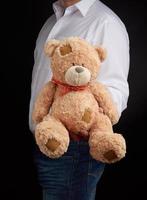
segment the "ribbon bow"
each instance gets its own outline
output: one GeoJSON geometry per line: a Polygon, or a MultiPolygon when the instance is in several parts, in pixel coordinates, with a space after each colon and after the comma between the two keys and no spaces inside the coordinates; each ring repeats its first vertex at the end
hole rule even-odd
{"type": "Polygon", "coordinates": [[[61,81],[54,79],[56,78],[52,78],[52,80],[51,81],[55,84],[60,86],[62,90],[62,94],[60,95],[64,95],[72,91],[81,91],[85,90],[88,86],[88,83],[87,85],[77,86],[72,86],[68,84],[60,82],[61,81]]]}

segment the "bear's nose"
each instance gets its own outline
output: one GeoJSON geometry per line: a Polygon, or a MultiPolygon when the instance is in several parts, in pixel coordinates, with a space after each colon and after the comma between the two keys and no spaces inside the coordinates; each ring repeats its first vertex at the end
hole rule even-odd
{"type": "Polygon", "coordinates": [[[76,72],[80,73],[84,71],[85,70],[81,67],[76,67],[75,70],[76,72]]]}

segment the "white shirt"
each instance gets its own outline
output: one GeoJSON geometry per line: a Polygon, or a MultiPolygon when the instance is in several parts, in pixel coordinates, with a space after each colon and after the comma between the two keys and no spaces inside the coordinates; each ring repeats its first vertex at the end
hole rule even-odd
{"type": "Polygon", "coordinates": [[[114,12],[101,2],[98,0],[83,0],[65,9],[60,5],[59,1],[55,2],[53,6],[55,14],[50,17],[46,22],[40,32],[38,38],[36,42],[36,47],[34,53],[34,66],[32,76],[31,95],[29,117],[29,123],[30,129],[33,133],[35,126],[32,122],[32,111],[35,99],[38,93],[44,85],[47,82],[51,79],[52,75],[50,68],[50,60],[45,54],[43,50],[44,45],[47,40],[54,39],[63,39],[70,36],[78,36],[85,39],[93,45],[101,45],[107,49],[107,57],[101,66],[100,74],[98,75],[97,80],[101,82],[107,86],[118,109],[119,115],[120,117],[123,110],[126,109],[129,93],[128,81],[127,81],[129,69],[129,41],[127,32],[125,27],[123,23],[120,19],[114,12]]]}

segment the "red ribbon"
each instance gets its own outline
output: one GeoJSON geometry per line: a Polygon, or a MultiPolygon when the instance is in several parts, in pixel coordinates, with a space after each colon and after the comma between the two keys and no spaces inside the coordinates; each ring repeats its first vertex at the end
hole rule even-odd
{"type": "Polygon", "coordinates": [[[62,87],[62,95],[64,95],[68,93],[68,92],[75,91],[81,91],[85,90],[88,86],[88,83],[87,85],[77,86],[72,86],[68,84],[60,82],[61,81],[54,79],[56,78],[52,78],[52,80],[51,80],[54,84],[59,85],[62,87]]]}

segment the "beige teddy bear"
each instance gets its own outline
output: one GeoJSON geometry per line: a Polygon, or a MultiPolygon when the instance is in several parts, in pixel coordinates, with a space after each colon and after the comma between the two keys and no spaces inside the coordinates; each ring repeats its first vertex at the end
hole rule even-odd
{"type": "Polygon", "coordinates": [[[126,145],[123,136],[120,134],[113,133],[112,125],[118,123],[118,115],[116,107],[106,87],[102,84],[96,81],[100,68],[101,63],[105,58],[106,54],[104,49],[101,47],[95,47],[91,45],[86,41],[77,37],[71,37],[61,41],[55,40],[48,41],[45,46],[45,53],[51,58],[51,66],[53,77],[42,89],[37,98],[34,106],[33,115],[33,120],[36,124],[35,137],[41,151],[49,157],[52,158],[57,158],[63,155],[68,149],[70,139],[69,134],[70,133],[86,136],[88,139],[90,149],[90,153],[93,158],[104,163],[113,163],[123,158],[126,152],[126,145]]]}

